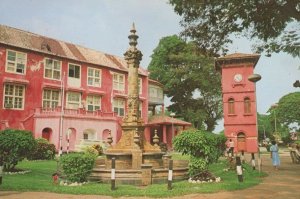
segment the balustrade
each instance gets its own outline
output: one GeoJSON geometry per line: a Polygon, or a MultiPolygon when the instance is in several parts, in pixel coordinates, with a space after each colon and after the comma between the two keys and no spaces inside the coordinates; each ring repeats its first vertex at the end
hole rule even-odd
{"type": "MultiPolygon", "coordinates": [[[[100,110],[92,111],[86,110],[82,108],[78,108],[80,109],[64,109],[64,113],[62,113],[66,116],[79,116],[98,117],[116,117],[117,115],[113,112],[103,112],[100,110]]],[[[62,111],[61,107],[57,107],[53,108],[36,108],[34,112],[38,115],[61,115],[61,111],[62,111]]]]}

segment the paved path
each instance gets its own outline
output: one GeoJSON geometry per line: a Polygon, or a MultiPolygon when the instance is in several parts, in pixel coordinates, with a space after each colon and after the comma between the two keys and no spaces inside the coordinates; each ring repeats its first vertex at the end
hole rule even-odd
{"type": "MultiPolygon", "coordinates": [[[[262,159],[263,165],[262,170],[268,173],[269,176],[265,178],[262,183],[254,187],[243,190],[228,192],[222,192],[210,194],[194,194],[182,196],[175,197],[172,199],[270,199],[296,199],[300,198],[300,164],[292,164],[291,159],[288,153],[283,153],[285,154],[281,154],[281,166],[279,170],[274,170],[271,164],[269,154],[262,155],[262,159]]],[[[0,199],[66,199],[113,199],[109,196],[89,195],[80,195],[58,194],[54,193],[34,192],[0,192],[0,199]]],[[[141,197],[141,199],[145,199],[145,197],[141,197]]],[[[124,199],[126,197],[120,197],[124,199]]]]}

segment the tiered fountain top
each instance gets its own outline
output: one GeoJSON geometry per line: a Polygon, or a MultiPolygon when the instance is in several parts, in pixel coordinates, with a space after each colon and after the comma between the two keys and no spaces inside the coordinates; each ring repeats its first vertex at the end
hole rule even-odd
{"type": "Polygon", "coordinates": [[[125,60],[129,63],[127,64],[134,64],[134,67],[139,67],[139,64],[142,58],[142,54],[141,51],[136,48],[137,44],[138,44],[137,39],[140,37],[134,33],[136,33],[135,25],[134,22],[130,31],[132,33],[128,36],[129,40],[129,45],[130,45],[129,49],[124,53],[125,60]]]}

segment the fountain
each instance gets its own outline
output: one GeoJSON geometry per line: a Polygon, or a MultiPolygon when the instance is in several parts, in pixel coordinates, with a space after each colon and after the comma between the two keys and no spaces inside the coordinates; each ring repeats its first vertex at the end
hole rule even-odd
{"type": "MultiPolygon", "coordinates": [[[[134,23],[129,36],[128,35],[130,47],[124,54],[128,67],[128,95],[127,106],[128,114],[124,117],[122,125],[122,134],[121,138],[117,144],[108,148],[105,153],[105,157],[97,161],[98,163],[92,174],[91,179],[99,180],[105,182],[109,182],[112,158],[115,158],[116,177],[116,181],[124,184],[147,185],[158,182],[167,181],[168,169],[168,163],[171,156],[163,153],[158,145],[159,140],[157,134],[153,137],[154,146],[147,142],[144,136],[144,121],[139,116],[138,111],[139,101],[138,78],[138,70],[142,55],[141,51],[137,49],[137,43],[138,35],[134,34],[136,33],[134,23]]],[[[187,162],[174,161],[174,166],[173,175],[175,180],[187,179],[187,162]]],[[[110,144],[112,141],[110,137],[110,144]]]]}

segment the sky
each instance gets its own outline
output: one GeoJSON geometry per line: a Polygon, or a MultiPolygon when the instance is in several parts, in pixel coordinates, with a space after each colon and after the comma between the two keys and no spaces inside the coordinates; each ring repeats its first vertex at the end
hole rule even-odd
{"type": "MultiPolygon", "coordinates": [[[[52,38],[84,46],[88,48],[123,57],[123,53],[128,49],[128,37],[133,21],[139,36],[138,43],[138,47],[143,53],[142,67],[146,68],[150,62],[153,51],[157,46],[162,37],[178,34],[183,30],[180,24],[181,17],[174,12],[172,6],[167,3],[167,0],[53,0],[0,0],[0,24],[24,30],[52,38]]],[[[300,78],[300,59],[292,57],[284,52],[267,57],[262,55],[255,68],[255,73],[261,74],[262,78],[257,84],[257,107],[259,113],[266,113],[270,106],[275,103],[283,96],[292,92],[300,91],[300,88],[294,88],[293,83],[300,78]]],[[[251,42],[244,38],[236,38],[230,48],[228,53],[251,53],[251,42]]],[[[217,129],[218,130],[222,129],[222,121],[217,129]]],[[[170,103],[166,98],[166,106],[170,103]]]]}

